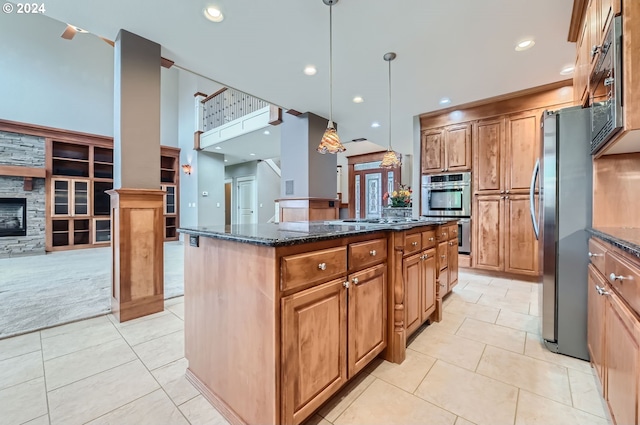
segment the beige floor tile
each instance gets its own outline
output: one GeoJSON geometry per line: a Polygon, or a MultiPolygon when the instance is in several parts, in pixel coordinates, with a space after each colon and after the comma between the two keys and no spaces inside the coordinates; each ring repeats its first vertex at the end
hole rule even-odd
{"type": "Polygon", "coordinates": [[[540,329],[541,324],[540,322],[540,318],[536,316],[532,316],[527,314],[518,313],[505,309],[500,311],[496,324],[531,333],[536,334],[540,334],[541,330],[540,329]]]}
{"type": "Polygon", "coordinates": [[[229,424],[223,416],[201,395],[179,406],[179,408],[191,425],[227,425],[229,424]]]}
{"type": "Polygon", "coordinates": [[[488,285],[481,283],[471,282],[466,285],[464,290],[468,292],[475,292],[481,295],[486,294],[484,295],[489,295],[496,298],[505,296],[508,289],[499,287],[488,285]]]}
{"type": "Polygon", "coordinates": [[[427,329],[417,337],[408,347],[412,349],[432,357],[446,361],[469,370],[475,370],[485,348],[485,344],[465,338],[440,331],[436,329],[427,329]]]}
{"type": "Polygon", "coordinates": [[[451,294],[447,296],[447,298],[456,299],[460,300],[465,302],[476,303],[482,294],[482,293],[475,291],[471,290],[467,290],[463,288],[459,288],[459,285],[452,290],[451,294]]]}
{"type": "Polygon", "coordinates": [[[524,350],[526,332],[521,331],[490,323],[479,321],[468,317],[456,333],[456,335],[477,341],[486,344],[523,354],[524,350]]]}
{"type": "Polygon", "coordinates": [[[509,301],[524,302],[530,303],[531,301],[534,295],[537,300],[537,294],[534,294],[532,292],[528,291],[527,292],[509,289],[505,295],[504,299],[509,301]]]}
{"type": "Polygon", "coordinates": [[[47,414],[47,402],[44,378],[40,377],[30,381],[22,383],[0,391],[0,422],[3,425],[18,425],[47,414]]]}
{"type": "Polygon", "coordinates": [[[46,415],[41,416],[23,424],[24,425],[49,425],[49,418],[48,414],[44,414],[46,415]]]}
{"type": "Polygon", "coordinates": [[[165,300],[164,304],[166,308],[173,305],[177,304],[184,303],[184,296],[178,296],[180,297],[176,297],[165,300]]]}
{"type": "Polygon", "coordinates": [[[450,313],[455,313],[487,322],[494,323],[499,313],[500,309],[492,306],[481,305],[465,302],[458,300],[454,300],[443,308],[443,315],[450,313]]]}
{"type": "Polygon", "coordinates": [[[304,423],[303,421],[303,425],[331,425],[331,422],[328,421],[324,418],[318,414],[316,414],[307,419],[304,423]]]}
{"type": "Polygon", "coordinates": [[[532,291],[533,287],[537,285],[536,283],[517,280],[506,279],[502,278],[495,278],[488,284],[493,287],[498,287],[506,289],[510,291],[514,291],[528,293],[532,291]]]}
{"type": "Polygon", "coordinates": [[[133,424],[174,425],[189,425],[187,421],[181,413],[162,390],[157,390],[149,394],[140,398],[90,422],[86,425],[110,425],[133,424]]]}
{"type": "Polygon", "coordinates": [[[43,354],[45,361],[90,347],[98,345],[122,338],[111,322],[107,321],[105,322],[97,322],[90,326],[66,333],[59,334],[42,340],[43,354]]]}
{"type": "Polygon", "coordinates": [[[0,360],[2,360],[40,350],[41,349],[40,332],[35,332],[33,333],[27,334],[5,339],[0,340],[0,360]]]}
{"type": "Polygon", "coordinates": [[[137,358],[135,354],[123,339],[121,338],[91,347],[49,360],[44,362],[48,391],[58,388],[112,368],[132,361],[137,358]]]}
{"type": "Polygon", "coordinates": [[[133,349],[150,371],[151,370],[166,365],[185,356],[184,337],[184,331],[179,331],[133,346],[133,349]]]}
{"type": "Polygon", "coordinates": [[[477,425],[461,417],[458,417],[454,425],[477,425]]]}
{"type": "Polygon", "coordinates": [[[350,404],[363,393],[370,384],[377,379],[371,375],[364,373],[360,373],[354,380],[348,384],[326,404],[318,411],[320,415],[332,423],[337,419],[339,415],[343,413],[350,404]]]}
{"type": "Polygon", "coordinates": [[[529,333],[527,335],[525,350],[525,355],[559,365],[581,371],[585,373],[593,373],[589,362],[563,355],[550,352],[543,344],[540,336],[529,333]]]}
{"type": "Polygon", "coordinates": [[[167,314],[120,328],[120,332],[129,344],[133,346],[172,333],[179,331],[184,329],[184,322],[168,311],[167,314]]]}
{"type": "Polygon", "coordinates": [[[413,395],[380,380],[376,380],[333,422],[337,425],[373,425],[377,424],[384,425],[407,425],[411,424],[440,425],[454,425],[456,416],[413,395]]]}
{"type": "Polygon", "coordinates": [[[410,393],[413,393],[436,360],[433,358],[418,352],[411,349],[406,349],[406,357],[402,364],[397,364],[384,361],[376,362],[367,372],[376,377],[384,381],[402,389],[410,393]]]}
{"type": "Polygon", "coordinates": [[[512,386],[441,361],[437,361],[414,394],[457,415],[462,416],[480,425],[512,424],[515,414],[518,389],[512,386]]]}
{"type": "Polygon", "coordinates": [[[120,329],[139,324],[139,323],[158,318],[164,316],[171,315],[171,313],[168,309],[163,310],[163,311],[149,315],[123,322],[118,322],[115,316],[111,314],[107,315],[108,319],[113,323],[116,328],[120,329]]]}
{"type": "Polygon", "coordinates": [[[573,405],[576,408],[603,418],[607,418],[606,407],[605,403],[598,389],[599,384],[595,375],[591,373],[585,373],[572,369],[568,369],[573,405]]]}
{"type": "Polygon", "coordinates": [[[30,353],[0,361],[0,390],[10,387],[14,385],[33,380],[44,375],[42,360],[42,355],[40,351],[30,353]]]}
{"type": "Polygon", "coordinates": [[[51,328],[42,330],[41,335],[42,339],[49,338],[67,333],[72,333],[91,327],[110,322],[105,314],[91,319],[82,320],[51,328]]]}
{"type": "Polygon", "coordinates": [[[565,425],[608,425],[607,420],[560,403],[548,399],[531,393],[527,391],[521,390],[519,395],[517,415],[515,425],[548,425],[552,424],[565,425]]]}
{"type": "Polygon", "coordinates": [[[159,386],[140,361],[137,360],[81,380],[49,392],[48,397],[50,409],[51,425],[68,425],[81,424],[99,417],[156,390],[159,386]]]}
{"type": "Polygon", "coordinates": [[[539,302],[535,301],[534,302],[530,302],[530,306],[528,314],[534,316],[540,316],[540,307],[539,302]]]}
{"type": "Polygon", "coordinates": [[[563,403],[568,405],[572,405],[567,369],[563,367],[526,356],[494,347],[488,345],[477,368],[478,373],[563,403]]]}
{"type": "Polygon", "coordinates": [[[446,314],[444,314],[441,322],[435,322],[429,325],[430,328],[437,329],[444,332],[455,334],[466,318],[464,315],[448,311],[446,314]]]}
{"type": "Polygon", "coordinates": [[[152,371],[152,373],[156,379],[175,403],[176,405],[180,405],[200,394],[198,390],[185,378],[185,371],[188,366],[188,362],[184,357],[178,360],[152,371]]]}
{"type": "Polygon", "coordinates": [[[505,309],[516,312],[524,314],[528,314],[530,307],[529,301],[525,301],[509,300],[504,297],[496,297],[487,294],[483,294],[480,298],[477,303],[479,305],[484,305],[489,306],[500,309],[505,309]]]}
{"type": "Polygon", "coordinates": [[[184,320],[184,302],[180,303],[173,304],[166,308],[169,310],[181,319],[184,320]]]}

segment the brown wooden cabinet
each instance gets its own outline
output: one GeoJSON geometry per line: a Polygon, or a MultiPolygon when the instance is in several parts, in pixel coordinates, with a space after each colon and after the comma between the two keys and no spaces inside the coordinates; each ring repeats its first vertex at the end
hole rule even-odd
{"type": "Polygon", "coordinates": [[[506,118],[505,149],[506,158],[504,162],[504,175],[505,179],[504,186],[505,193],[524,192],[528,192],[530,187],[532,173],[534,169],[536,161],[540,156],[540,145],[541,141],[540,126],[540,121],[543,110],[533,110],[522,113],[510,115],[506,118]]]}
{"type": "Polygon", "coordinates": [[[605,302],[605,298],[598,293],[598,288],[602,289],[606,288],[607,284],[597,271],[593,265],[589,265],[588,278],[588,318],[587,343],[591,361],[601,382],[604,382],[603,366],[604,356],[605,302]]]}
{"type": "Polygon", "coordinates": [[[505,229],[503,225],[504,209],[504,203],[503,196],[499,195],[479,195],[475,197],[473,208],[474,214],[474,228],[472,240],[473,266],[481,269],[499,271],[503,270],[504,246],[504,235],[505,229]]]}
{"type": "Polygon", "coordinates": [[[471,139],[472,123],[462,123],[438,129],[430,130],[423,132],[421,145],[421,169],[423,174],[447,172],[466,171],[471,169],[471,139]]]}
{"type": "Polygon", "coordinates": [[[421,259],[421,285],[420,289],[421,309],[421,322],[424,323],[436,309],[437,285],[437,266],[436,249],[432,248],[424,251],[424,253],[421,259]]]}
{"type": "Polygon", "coordinates": [[[474,193],[489,193],[500,190],[503,184],[503,180],[502,171],[504,159],[504,118],[498,118],[496,119],[482,120],[477,123],[475,127],[475,135],[473,143],[474,160],[473,171],[473,189],[474,193]]]}
{"type": "Polygon", "coordinates": [[[330,398],[347,380],[347,293],[344,287],[345,279],[337,279],[327,283],[305,290],[282,299],[282,401],[283,423],[298,424],[312,414],[322,403],[330,398]]]}
{"type": "Polygon", "coordinates": [[[422,254],[418,253],[408,257],[403,260],[403,273],[405,293],[405,324],[407,335],[411,335],[414,331],[418,329],[422,323],[421,320],[421,294],[422,266],[422,254]]]}

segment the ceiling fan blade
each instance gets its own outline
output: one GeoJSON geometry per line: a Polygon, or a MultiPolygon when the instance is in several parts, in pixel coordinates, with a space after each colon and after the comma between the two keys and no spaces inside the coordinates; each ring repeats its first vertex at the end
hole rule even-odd
{"type": "Polygon", "coordinates": [[[77,32],[76,28],[71,25],[67,25],[66,29],[64,31],[61,35],[62,38],[65,39],[69,40],[73,39],[73,38],[77,32]]]}

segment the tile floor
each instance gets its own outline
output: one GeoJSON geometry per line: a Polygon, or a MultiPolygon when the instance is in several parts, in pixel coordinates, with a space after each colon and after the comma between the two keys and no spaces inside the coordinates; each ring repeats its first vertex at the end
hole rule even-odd
{"type": "MultiPolygon", "coordinates": [[[[384,424],[514,425],[587,424],[610,424],[589,363],[547,352],[539,341],[538,286],[534,284],[461,273],[459,284],[445,301],[444,321],[421,329],[410,341],[405,362],[400,366],[377,359],[307,422],[311,425],[384,424]]],[[[87,424],[146,425],[223,425],[227,423],[220,415],[184,377],[187,362],[184,357],[183,298],[167,300],[165,312],[121,324],[108,315],[7,339],[0,340],[0,422],[4,425],[87,424]]]]}

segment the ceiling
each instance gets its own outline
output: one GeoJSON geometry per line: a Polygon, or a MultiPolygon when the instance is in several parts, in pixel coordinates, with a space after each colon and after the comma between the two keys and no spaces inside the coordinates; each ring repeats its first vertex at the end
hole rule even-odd
{"type": "Polygon", "coordinates": [[[203,149],[206,151],[224,155],[224,161],[227,166],[259,159],[271,159],[280,157],[280,126],[269,126],[271,127],[261,129],[230,139],[215,144],[203,149]]]}
{"type": "MultiPolygon", "coordinates": [[[[362,137],[381,146],[387,145],[389,104],[387,63],[382,58],[385,52],[395,51],[398,57],[392,64],[392,144],[403,153],[412,153],[413,116],[443,108],[438,101],[445,96],[453,100],[447,107],[570,78],[559,74],[561,68],[574,62],[576,45],[566,42],[573,0],[404,0],[397,2],[374,0],[341,0],[333,8],[334,66],[334,96],[333,117],[343,142],[362,137]],[[515,52],[515,44],[527,37],[535,38],[535,46],[527,51],[515,52]],[[357,94],[365,99],[360,105],[351,101],[357,94]],[[370,127],[373,120],[381,123],[379,128],[370,127]]],[[[329,7],[320,0],[199,0],[163,1],[161,8],[156,0],[58,0],[46,4],[47,16],[76,25],[93,33],[114,40],[121,27],[162,45],[162,55],[182,67],[285,108],[329,117],[329,7]],[[218,6],[226,17],[220,24],[204,19],[203,10],[208,5],[218,6]],[[310,63],[318,68],[316,76],[307,76],[301,71],[310,63]]]]}

